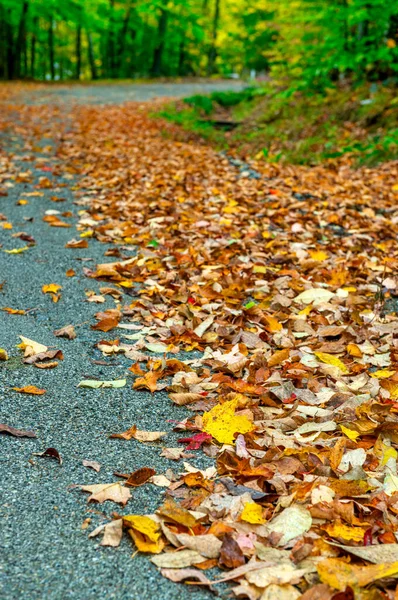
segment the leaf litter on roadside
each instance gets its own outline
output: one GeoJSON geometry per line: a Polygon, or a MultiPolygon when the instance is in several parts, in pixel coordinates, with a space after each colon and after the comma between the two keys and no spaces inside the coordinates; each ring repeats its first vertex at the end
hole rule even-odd
{"type": "MultiPolygon", "coordinates": [[[[187,416],[174,426],[181,435],[181,448],[163,448],[162,456],[174,461],[174,472],[187,452],[203,452],[215,461],[215,468],[201,470],[186,463],[170,477],[163,504],[151,515],[122,515],[102,527],[104,545],[118,546],[124,529],[139,551],[158,555],[153,561],[167,579],[212,586],[218,582],[231,580],[234,594],[254,600],[277,598],[332,598],[338,593],[363,600],[395,597],[398,572],[395,550],[398,530],[398,319],[391,308],[398,293],[396,236],[398,232],[397,171],[395,164],[353,171],[347,158],[312,168],[250,162],[261,176],[257,179],[239,175],[226,159],[207,146],[188,139],[174,126],[151,119],[143,107],[133,103],[118,107],[80,107],[66,141],[59,144],[58,156],[69,169],[81,174],[79,195],[91,198],[79,213],[79,234],[114,245],[110,255],[121,259],[83,268],[86,278],[104,284],[116,307],[97,313],[93,330],[106,334],[96,347],[106,356],[121,352],[131,362],[132,388],[145,394],[166,390],[171,402],[185,408],[187,416]],[[217,565],[224,573],[211,581],[204,571],[217,565]],[[120,249],[134,251],[134,256],[122,255],[120,249]]],[[[88,501],[128,503],[132,489],[118,482],[81,487],[91,494],[88,501]]],[[[142,432],[136,426],[109,437],[151,442],[166,432],[142,432]]],[[[44,355],[49,349],[23,338],[24,359],[44,355]]],[[[151,485],[151,465],[143,465],[132,481],[151,485]]],[[[34,120],[51,112],[51,107],[29,107],[23,118],[34,120]]],[[[43,218],[50,226],[70,226],[52,212],[43,218]]],[[[68,247],[87,247],[74,237],[68,247]]]]}

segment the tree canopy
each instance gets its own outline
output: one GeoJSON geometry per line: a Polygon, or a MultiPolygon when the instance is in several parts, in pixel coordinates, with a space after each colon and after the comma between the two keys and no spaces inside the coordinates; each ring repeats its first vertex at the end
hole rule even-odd
{"type": "Polygon", "coordinates": [[[394,77],[398,69],[398,0],[237,0],[46,0],[0,0],[0,76],[4,79],[28,78],[42,80],[53,80],[135,78],[153,76],[200,76],[217,74],[224,75],[248,73],[253,69],[258,73],[270,73],[277,78],[287,77],[306,87],[321,88],[341,79],[353,81],[384,79],[394,77]]]}

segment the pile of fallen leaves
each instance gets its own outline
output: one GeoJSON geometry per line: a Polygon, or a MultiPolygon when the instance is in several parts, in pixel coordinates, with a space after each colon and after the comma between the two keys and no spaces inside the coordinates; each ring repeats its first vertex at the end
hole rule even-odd
{"type": "MultiPolygon", "coordinates": [[[[115,514],[113,520],[91,532],[90,537],[103,533],[102,545],[118,546],[125,531],[138,551],[148,553],[164,577],[176,582],[197,583],[214,591],[217,582],[232,582],[234,595],[252,600],[379,599],[397,599],[398,536],[398,323],[395,313],[398,217],[396,164],[354,171],[345,162],[312,169],[250,164],[250,170],[238,170],[209,146],[173,140],[174,126],[150,119],[144,105],[130,104],[120,107],[75,107],[71,128],[59,135],[58,155],[67,173],[78,173],[80,215],[77,236],[115,244],[106,254],[114,260],[83,269],[87,278],[102,281],[101,294],[113,296],[116,308],[97,313],[96,329],[105,335],[98,345],[105,358],[122,352],[131,362],[132,387],[137,390],[168,390],[170,401],[186,407],[187,417],[175,427],[181,434],[179,448],[163,448],[162,455],[173,461],[173,469],[157,476],[149,464],[110,483],[82,486],[90,501],[128,504],[132,488],[152,482],[166,488],[166,500],[153,515],[115,514]],[[200,471],[186,460],[198,451],[214,459],[214,466],[200,471]],[[211,577],[205,571],[217,566],[223,571],[211,577]]],[[[35,137],[43,135],[43,107],[27,107],[20,113],[35,137]]],[[[165,432],[142,432],[135,426],[112,437],[144,441],[160,439],[165,432]]],[[[126,380],[100,383],[112,388],[126,384],[126,380]]],[[[59,287],[44,290],[58,299],[59,287]]],[[[80,382],[90,388],[100,382],[80,382]]]]}

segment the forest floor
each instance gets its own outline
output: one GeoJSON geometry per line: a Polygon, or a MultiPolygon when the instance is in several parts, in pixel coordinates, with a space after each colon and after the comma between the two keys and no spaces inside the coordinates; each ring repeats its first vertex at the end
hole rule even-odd
{"type": "Polygon", "coordinates": [[[231,580],[235,594],[253,600],[338,598],[393,599],[398,568],[398,478],[396,473],[398,417],[397,280],[398,175],[396,162],[353,170],[348,160],[310,167],[273,164],[224,156],[202,139],[154,116],[164,105],[152,95],[175,96],[196,93],[198,88],[149,86],[126,91],[126,86],[71,87],[5,86],[0,89],[0,344],[1,500],[2,598],[63,599],[209,598],[214,589],[223,597],[230,597],[230,583],[211,584],[209,580],[231,580]],[[87,535],[102,526],[100,537],[87,535]]]}

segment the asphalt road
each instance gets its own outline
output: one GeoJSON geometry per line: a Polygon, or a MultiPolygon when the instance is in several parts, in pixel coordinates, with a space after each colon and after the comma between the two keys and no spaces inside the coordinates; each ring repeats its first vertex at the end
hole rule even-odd
{"type": "MultiPolygon", "coordinates": [[[[51,151],[35,157],[45,159],[42,163],[18,161],[21,172],[31,170],[34,177],[32,184],[15,183],[6,197],[0,197],[0,211],[13,226],[12,230],[0,229],[0,282],[5,281],[0,293],[0,308],[34,309],[26,315],[12,315],[0,310],[0,346],[8,351],[11,360],[0,363],[0,422],[19,428],[36,431],[37,439],[0,436],[0,521],[0,595],[1,599],[47,600],[132,599],[203,600],[211,595],[205,589],[174,584],[162,578],[146,556],[131,556],[134,549],[127,539],[117,549],[99,547],[100,538],[88,539],[88,534],[115,510],[122,514],[141,514],[154,511],[162,499],[162,489],[148,484],[133,491],[133,498],[124,509],[110,502],[100,505],[87,504],[87,495],[70,485],[115,482],[114,471],[129,472],[144,466],[153,467],[160,475],[168,468],[178,469],[175,463],[159,456],[162,446],[177,446],[178,434],[171,431],[173,426],[168,420],[185,418],[188,413],[186,409],[172,405],[166,394],[132,390],[130,379],[126,387],[114,390],[87,390],[76,387],[80,380],[86,378],[114,379],[124,375],[131,362],[119,355],[110,367],[93,364],[92,360],[104,358],[94,346],[105,334],[90,329],[95,311],[114,306],[112,299],[103,304],[88,303],[85,292],[99,289],[100,283],[83,276],[81,268],[114,259],[104,257],[106,245],[90,239],[88,249],[65,249],[64,244],[76,235],[75,228],[54,228],[41,220],[47,209],[71,210],[75,216],[64,219],[74,225],[80,207],[73,204],[72,179],[55,178],[53,189],[42,189],[43,196],[27,196],[35,187],[40,176],[53,177],[44,167],[51,167],[56,161],[51,151]],[[62,350],[65,358],[56,369],[44,370],[22,364],[20,351],[17,347],[19,334],[62,350]],[[123,431],[134,424],[145,430],[166,430],[170,432],[162,443],[142,444],[136,441],[110,440],[107,434],[123,431]],[[8,254],[2,251],[25,246],[25,241],[11,237],[11,233],[24,231],[35,238],[37,244],[22,254],[8,254]],[[65,325],[80,323],[76,340],[56,338],[52,331],[65,325]],[[50,283],[62,284],[62,297],[57,304],[41,291],[42,285],[50,283]],[[30,385],[46,388],[47,392],[43,397],[20,394],[10,388],[30,385]],[[63,464],[34,455],[54,446],[63,457],[63,464]],[[102,465],[99,473],[82,466],[82,460],[96,460],[102,465]],[[56,204],[49,199],[54,195],[65,197],[65,202],[56,204]],[[77,276],[68,279],[64,273],[72,267],[77,276]],[[87,530],[82,530],[82,522],[88,517],[92,520],[87,530]],[[28,198],[28,204],[21,206],[16,203],[21,198],[28,198]],[[65,182],[69,187],[56,187],[65,182]]],[[[125,86],[95,86],[96,102],[101,88],[101,102],[124,98],[125,86]]],[[[71,100],[81,101],[83,86],[67,90],[71,100]]],[[[27,153],[15,140],[8,150],[21,157],[27,153]]],[[[200,466],[208,463],[201,452],[191,462],[200,466]]],[[[183,94],[197,90],[183,88],[183,94]]]]}

